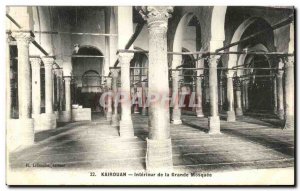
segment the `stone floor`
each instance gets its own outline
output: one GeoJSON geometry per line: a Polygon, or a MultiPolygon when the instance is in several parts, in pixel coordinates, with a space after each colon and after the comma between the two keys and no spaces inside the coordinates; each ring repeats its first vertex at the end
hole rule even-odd
{"type": "MultiPolygon", "coordinates": [[[[294,166],[294,130],[281,130],[282,122],[272,115],[249,113],[247,116],[237,117],[237,122],[228,122],[221,120],[221,135],[210,135],[206,133],[208,124],[207,118],[200,118],[190,115],[183,115],[183,125],[171,125],[171,132],[173,151],[173,162],[175,170],[206,171],[221,171],[241,169],[248,169],[285,168],[294,166]]],[[[62,164],[64,168],[83,169],[119,169],[141,170],[145,169],[146,138],[148,133],[147,126],[148,118],[134,113],[133,119],[136,138],[122,139],[118,137],[118,130],[112,127],[108,124],[103,116],[98,117],[94,115],[92,122],[78,122],[66,124],[59,124],[59,128],[47,132],[37,133],[36,138],[37,143],[31,147],[11,153],[9,159],[12,168],[24,168],[26,163],[54,164],[62,164]]],[[[225,115],[221,115],[221,119],[224,119],[225,115]]]]}

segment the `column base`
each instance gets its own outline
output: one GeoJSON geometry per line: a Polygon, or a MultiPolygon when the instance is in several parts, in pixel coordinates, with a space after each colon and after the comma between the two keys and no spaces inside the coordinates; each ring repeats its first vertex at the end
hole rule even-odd
{"type": "Polygon", "coordinates": [[[178,119],[174,120],[172,120],[171,123],[175,125],[179,125],[182,124],[182,120],[178,119]]]}
{"type": "Polygon", "coordinates": [[[279,119],[283,120],[284,118],[284,109],[280,109],[280,111],[279,109],[277,114],[279,118],[279,119]]]}
{"type": "Polygon", "coordinates": [[[196,113],[197,117],[204,117],[203,111],[202,108],[196,108],[196,113]]]}
{"type": "Polygon", "coordinates": [[[291,116],[286,116],[286,119],[284,129],[294,129],[294,124],[295,120],[294,122],[294,116],[290,115],[291,116]]]}
{"type": "Polygon", "coordinates": [[[242,108],[236,108],[236,112],[235,110],[237,116],[242,116],[243,114],[243,112],[242,108]]]}
{"type": "Polygon", "coordinates": [[[145,116],[147,115],[147,110],[148,109],[144,108],[142,110],[142,115],[145,116]]]}
{"type": "Polygon", "coordinates": [[[152,140],[147,138],[147,144],[146,163],[146,170],[148,171],[167,170],[171,170],[173,169],[172,150],[172,146],[171,139],[156,140],[152,140]]]}
{"type": "Polygon", "coordinates": [[[42,115],[41,113],[40,120],[40,124],[39,129],[35,129],[37,133],[37,131],[42,131],[54,129],[57,127],[56,120],[56,115],[53,113],[49,114],[47,113],[43,113],[42,115]]]}
{"type": "Polygon", "coordinates": [[[133,120],[130,119],[126,120],[121,120],[120,122],[120,126],[119,131],[120,137],[124,138],[125,136],[125,138],[130,137],[134,137],[134,131],[132,121],[133,120]]]}
{"type": "Polygon", "coordinates": [[[107,112],[106,115],[106,120],[109,122],[113,121],[112,120],[112,112],[107,112]]]}
{"type": "Polygon", "coordinates": [[[117,114],[112,114],[111,126],[114,127],[118,127],[119,125],[119,115],[117,114]]]}
{"type": "Polygon", "coordinates": [[[220,120],[219,116],[212,116],[208,118],[209,130],[209,132],[207,133],[212,134],[218,134],[222,133],[220,131],[220,120]]]}
{"type": "Polygon", "coordinates": [[[72,120],[72,116],[71,111],[60,111],[59,113],[59,117],[58,122],[71,122],[72,120]]]}
{"type": "Polygon", "coordinates": [[[233,111],[227,111],[227,122],[235,122],[236,121],[235,112],[233,111]]]}
{"type": "Polygon", "coordinates": [[[30,118],[26,118],[24,119],[11,119],[7,121],[7,149],[9,152],[25,148],[34,144],[34,120],[30,118]]]}

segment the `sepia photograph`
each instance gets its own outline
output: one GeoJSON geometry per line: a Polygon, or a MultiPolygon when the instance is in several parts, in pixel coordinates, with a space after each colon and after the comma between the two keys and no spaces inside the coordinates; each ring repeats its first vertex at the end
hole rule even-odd
{"type": "Polygon", "coordinates": [[[205,6],[201,5],[181,6],[134,6],[114,6],[50,5],[5,5],[5,65],[5,126],[5,182],[7,186],[55,185],[139,186],[235,186],[295,186],[296,182],[296,133],[295,54],[296,18],[294,6],[205,6]]]}

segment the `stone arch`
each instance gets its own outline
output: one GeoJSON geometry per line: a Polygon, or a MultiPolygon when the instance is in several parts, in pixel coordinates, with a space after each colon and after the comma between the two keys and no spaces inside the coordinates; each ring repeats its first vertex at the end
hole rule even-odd
{"type": "MultiPolygon", "coordinates": [[[[265,20],[263,18],[257,17],[252,17],[247,19],[239,25],[239,26],[235,31],[233,36],[231,40],[231,43],[237,42],[237,41],[241,40],[242,36],[247,29],[247,28],[256,23],[260,22],[265,23],[267,26],[271,27],[269,23],[265,20]]],[[[230,68],[236,65],[237,64],[239,55],[235,54],[230,54],[229,57],[227,67],[230,68]]],[[[229,52],[237,52],[239,46],[237,45],[229,48],[229,52]]],[[[231,72],[230,71],[229,76],[231,76],[234,74],[231,72]]],[[[274,50],[274,47],[270,47],[268,48],[274,50]]],[[[264,45],[260,44],[260,46],[264,46],[266,48],[264,45]]],[[[269,50],[267,49],[266,49],[267,51],[269,50]]]]}
{"type": "MultiPolygon", "coordinates": [[[[173,47],[173,52],[181,52],[183,47],[182,44],[184,33],[190,21],[194,18],[196,18],[199,22],[199,20],[195,14],[190,12],[189,12],[185,14],[184,14],[182,18],[180,20],[177,26],[174,38],[173,47]]],[[[178,66],[180,65],[182,57],[181,55],[174,55],[173,53],[172,58],[172,68],[174,69],[178,66]]],[[[200,33],[201,35],[201,30],[200,33]]],[[[197,48],[197,45],[196,46],[197,48]]]]}
{"type": "MultiPolygon", "coordinates": [[[[95,54],[92,55],[99,55],[103,56],[104,55],[102,51],[97,47],[90,45],[80,45],[78,52],[79,55],[80,49],[82,50],[83,49],[89,49],[93,50],[94,49],[95,50],[95,54]]],[[[85,54],[83,53],[83,55],[87,55],[85,54]]],[[[82,55],[81,53],[80,55],[82,55]]]]}
{"type": "MultiPolygon", "coordinates": [[[[269,50],[265,45],[261,44],[257,44],[257,45],[247,48],[247,51],[250,52],[268,52],[269,50]]],[[[242,54],[241,56],[240,54],[237,64],[237,66],[240,66],[244,64],[246,60],[246,58],[247,58],[247,62],[251,61],[253,59],[254,55],[252,55],[242,54]],[[248,59],[247,57],[248,56],[248,59]]],[[[244,70],[237,70],[237,76],[241,76],[243,74],[244,70]]],[[[269,61],[269,65],[271,68],[271,65],[269,61]]],[[[240,68],[244,68],[243,65],[242,67],[238,67],[240,68]]],[[[270,57],[266,56],[268,60],[268,58],[270,57]]]]}

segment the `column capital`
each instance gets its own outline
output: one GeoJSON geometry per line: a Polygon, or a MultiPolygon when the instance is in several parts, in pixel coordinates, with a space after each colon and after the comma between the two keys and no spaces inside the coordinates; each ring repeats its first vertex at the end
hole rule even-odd
{"type": "Polygon", "coordinates": [[[151,28],[158,28],[167,30],[168,19],[171,17],[171,13],[173,12],[173,7],[171,6],[143,6],[137,8],[140,14],[142,15],[143,19],[147,21],[148,23],[148,27],[151,28]]]}
{"type": "Polygon", "coordinates": [[[213,55],[209,57],[209,67],[217,67],[217,65],[221,57],[221,55],[213,55]]]}
{"type": "Polygon", "coordinates": [[[71,80],[71,76],[65,76],[63,77],[65,82],[65,83],[69,83],[70,85],[71,80]]]}
{"type": "Polygon", "coordinates": [[[30,32],[13,32],[12,34],[12,38],[13,37],[16,39],[17,43],[23,43],[28,46],[30,42],[32,42],[34,39],[34,37],[32,37],[30,32]]]}
{"type": "Polygon", "coordinates": [[[120,68],[118,67],[112,67],[110,68],[111,74],[111,75],[113,78],[117,78],[119,76],[120,68]]]}
{"type": "Polygon", "coordinates": [[[60,68],[56,68],[54,71],[55,75],[58,76],[62,76],[63,74],[63,70],[60,68]]]}
{"type": "Polygon", "coordinates": [[[42,60],[44,64],[45,68],[52,68],[52,67],[54,63],[54,57],[43,57],[42,60]]]}
{"type": "Polygon", "coordinates": [[[122,65],[126,64],[130,64],[130,62],[133,58],[134,57],[134,53],[120,53],[118,54],[120,65],[121,63],[121,68],[122,66],[122,65]]]}
{"type": "Polygon", "coordinates": [[[284,71],[282,70],[278,70],[277,77],[278,77],[282,78],[283,76],[284,71]]]}
{"type": "Polygon", "coordinates": [[[285,68],[292,67],[294,67],[294,57],[288,57],[290,58],[286,59],[285,64],[285,68]]]}
{"type": "Polygon", "coordinates": [[[31,67],[34,68],[39,69],[41,65],[41,58],[39,57],[30,57],[32,58],[28,58],[30,59],[31,67]]]}

